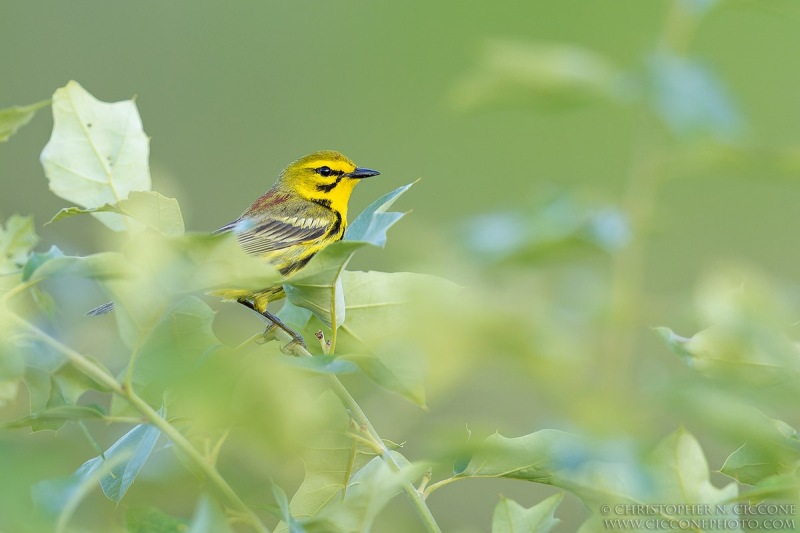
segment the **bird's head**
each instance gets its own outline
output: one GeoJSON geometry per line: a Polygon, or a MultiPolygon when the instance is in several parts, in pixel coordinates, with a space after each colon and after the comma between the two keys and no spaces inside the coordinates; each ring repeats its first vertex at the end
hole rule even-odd
{"type": "Polygon", "coordinates": [[[358,167],[349,159],[338,151],[324,150],[307,155],[293,162],[283,170],[278,182],[281,187],[290,190],[308,200],[324,200],[335,209],[346,212],[347,203],[354,187],[361,179],[378,175],[378,171],[358,167]]]}

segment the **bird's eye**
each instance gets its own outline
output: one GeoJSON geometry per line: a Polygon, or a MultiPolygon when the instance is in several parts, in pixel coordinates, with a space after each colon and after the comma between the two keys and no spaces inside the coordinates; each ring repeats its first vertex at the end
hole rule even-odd
{"type": "Polygon", "coordinates": [[[327,166],[323,166],[321,167],[316,169],[317,173],[324,177],[328,177],[332,175],[333,171],[327,166]]]}

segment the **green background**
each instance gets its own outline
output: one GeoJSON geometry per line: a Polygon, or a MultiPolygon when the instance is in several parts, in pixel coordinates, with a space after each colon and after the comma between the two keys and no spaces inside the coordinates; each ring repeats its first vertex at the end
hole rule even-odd
{"type": "MultiPolygon", "coordinates": [[[[654,136],[663,151],[677,150],[696,141],[669,134],[647,110],[646,88],[619,100],[598,99],[581,105],[525,104],[524,95],[513,104],[459,107],[455,96],[461,83],[479,70],[487,44],[499,39],[578,46],[606,58],[624,73],[646,73],[654,50],[663,44],[671,2],[632,0],[589,2],[584,0],[378,3],[347,1],[281,2],[11,2],[0,3],[0,108],[37,102],[73,78],[103,102],[135,98],[151,143],[151,166],[155,189],[180,201],[189,231],[208,232],[233,219],[272,183],[280,169],[293,159],[319,149],[337,149],[382,175],[358,186],[351,204],[351,217],[379,195],[421,177],[397,207],[414,211],[391,231],[388,248],[359,255],[354,268],[431,272],[486,292],[487,336],[496,336],[502,358],[489,350],[470,357],[451,383],[432,383],[429,414],[360,382],[353,384],[384,437],[408,440],[408,456],[428,445],[438,427],[456,433],[467,424],[482,436],[495,430],[513,436],[547,427],[605,429],[611,439],[631,433],[650,443],[685,421],[677,408],[674,418],[629,403],[663,374],[681,365],[647,328],[665,323],[686,336],[709,325],[697,318],[692,305],[697,281],[718,264],[745,264],[776,279],[782,293],[796,295],[800,234],[795,229],[800,218],[800,104],[800,6],[790,1],[724,1],[704,18],[680,51],[700,61],[719,79],[741,120],[736,153],[720,165],[697,166],[680,172],[667,169],[652,196],[654,207],[645,233],[636,235],[642,250],[641,278],[636,286],[640,304],[628,319],[640,363],[615,382],[600,379],[618,373],[613,367],[568,383],[522,360],[513,343],[526,333],[503,330],[497,308],[524,315],[530,301],[548,300],[553,292],[579,315],[603,297],[611,262],[580,247],[537,250],[510,261],[477,260],[465,244],[469,219],[477,215],[500,212],[517,213],[536,230],[528,215],[555,189],[589,206],[619,206],[636,177],[636,158],[642,136],[654,136]]],[[[43,112],[0,149],[0,220],[13,213],[33,214],[40,225],[66,204],[51,194],[37,157],[53,126],[47,112],[43,112]]],[[[499,491],[528,507],[554,491],[520,482],[473,481],[452,485],[428,501],[445,531],[487,531],[499,491]]],[[[105,248],[108,232],[89,218],[75,218],[41,229],[43,249],[55,242],[68,253],[85,254],[105,248]]],[[[577,500],[567,499],[558,513],[571,531],[588,515],[577,500]]],[[[723,439],[709,439],[704,447],[714,470],[734,447],[723,439]]],[[[400,500],[385,521],[397,520],[411,531],[418,523],[400,500]]],[[[48,450],[55,436],[36,434],[34,442],[48,450]]],[[[223,310],[220,320],[230,322],[242,315],[223,310]]],[[[573,334],[591,344],[592,334],[580,329],[573,334]]],[[[31,478],[54,474],[31,467],[31,478]]],[[[75,445],[76,466],[87,449],[75,445]]],[[[177,498],[177,513],[193,505],[177,498]]]]}

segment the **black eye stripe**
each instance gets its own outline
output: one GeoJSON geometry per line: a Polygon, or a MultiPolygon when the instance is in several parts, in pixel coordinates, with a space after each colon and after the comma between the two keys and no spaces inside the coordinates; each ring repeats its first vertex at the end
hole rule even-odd
{"type": "Polygon", "coordinates": [[[335,180],[335,181],[329,184],[320,184],[316,185],[316,190],[323,192],[329,192],[335,188],[339,184],[343,178],[341,171],[335,180]]]}

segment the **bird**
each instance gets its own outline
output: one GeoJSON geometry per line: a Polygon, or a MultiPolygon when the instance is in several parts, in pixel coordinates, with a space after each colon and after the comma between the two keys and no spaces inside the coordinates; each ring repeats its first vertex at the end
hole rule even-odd
{"type": "MultiPolygon", "coordinates": [[[[347,225],[348,202],[355,186],[363,179],[379,175],[379,171],[356,166],[348,157],[335,150],[322,150],[301,157],[283,169],[274,185],[256,200],[236,219],[215,231],[216,235],[232,233],[244,251],[273,265],[284,278],[303,269],[314,256],[328,245],[343,238],[347,225]]],[[[285,292],[281,284],[253,290],[234,289],[215,291],[225,299],[233,300],[257,312],[273,323],[271,327],[278,327],[290,335],[295,343],[306,347],[303,337],[287,326],[276,316],[267,310],[268,303],[285,298],[285,292]]]]}
{"type": "MultiPolygon", "coordinates": [[[[216,230],[213,235],[233,234],[244,251],[273,265],[285,279],[305,267],[314,256],[328,245],[343,238],[347,225],[348,203],[354,188],[361,179],[380,175],[378,171],[357,166],[342,153],[332,150],[322,150],[301,157],[284,168],[274,185],[256,200],[238,218],[216,230]]],[[[268,331],[276,326],[292,336],[291,344],[296,343],[305,348],[304,339],[267,309],[268,304],[286,297],[282,284],[278,284],[254,290],[236,289],[221,289],[213,292],[226,300],[233,300],[259,313],[272,323],[268,331]]],[[[112,301],[89,311],[88,315],[99,316],[115,309],[112,301]]]]}

